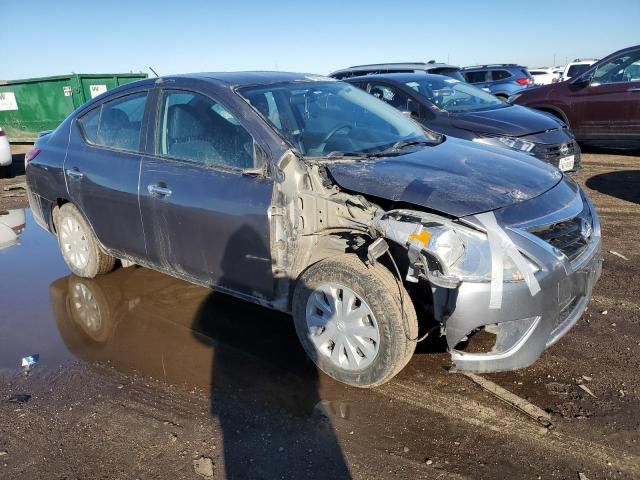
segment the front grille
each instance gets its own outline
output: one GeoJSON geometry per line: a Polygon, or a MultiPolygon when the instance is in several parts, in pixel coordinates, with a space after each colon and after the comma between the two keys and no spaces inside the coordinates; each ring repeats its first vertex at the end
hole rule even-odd
{"type": "Polygon", "coordinates": [[[536,157],[546,162],[558,167],[560,159],[574,154],[574,170],[576,170],[580,167],[581,153],[577,142],[573,141],[568,142],[550,145],[546,144],[537,144],[530,153],[536,157]],[[563,144],[567,147],[566,151],[562,152],[563,144]]]}
{"type": "Polygon", "coordinates": [[[540,227],[532,227],[527,230],[550,244],[559,250],[571,260],[577,258],[585,249],[588,245],[593,226],[593,219],[589,207],[586,202],[583,202],[583,209],[579,214],[568,220],[540,227]]]}

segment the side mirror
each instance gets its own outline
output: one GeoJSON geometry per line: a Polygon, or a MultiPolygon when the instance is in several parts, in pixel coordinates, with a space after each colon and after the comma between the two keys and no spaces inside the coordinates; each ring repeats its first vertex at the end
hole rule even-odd
{"type": "Polygon", "coordinates": [[[590,85],[593,75],[592,73],[588,73],[590,74],[581,75],[571,82],[572,84],[573,85],[579,88],[584,88],[590,85]]]}

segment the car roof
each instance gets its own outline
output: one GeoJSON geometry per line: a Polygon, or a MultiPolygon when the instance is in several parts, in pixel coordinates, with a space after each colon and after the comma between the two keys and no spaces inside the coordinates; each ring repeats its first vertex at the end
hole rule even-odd
{"type": "Polygon", "coordinates": [[[238,71],[234,72],[206,72],[160,77],[164,79],[175,78],[183,78],[198,79],[208,81],[214,81],[232,86],[265,85],[276,83],[303,81],[335,81],[335,79],[325,76],[307,73],[284,72],[278,71],[238,71]]]}
{"type": "Polygon", "coordinates": [[[446,63],[426,62],[396,62],[394,63],[384,63],[357,65],[337,70],[329,74],[331,76],[335,74],[347,72],[353,72],[365,70],[383,69],[406,70],[429,70],[439,68],[449,68],[459,70],[460,67],[446,63]]]}
{"type": "Polygon", "coordinates": [[[399,83],[403,83],[414,80],[427,79],[434,79],[443,78],[451,80],[453,78],[443,75],[433,74],[426,72],[402,72],[398,73],[392,73],[374,74],[352,77],[341,80],[348,83],[352,83],[364,81],[372,81],[384,79],[394,81],[399,83]]]}
{"type": "Polygon", "coordinates": [[[463,71],[478,70],[490,69],[499,68],[527,68],[523,66],[518,64],[488,64],[484,65],[469,66],[461,68],[463,71]]]}

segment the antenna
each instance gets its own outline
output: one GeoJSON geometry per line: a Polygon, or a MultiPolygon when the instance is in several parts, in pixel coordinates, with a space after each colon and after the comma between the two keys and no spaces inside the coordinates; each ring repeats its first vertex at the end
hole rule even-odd
{"type": "Polygon", "coordinates": [[[159,76],[155,70],[150,66],[148,67],[151,72],[157,77],[159,77],[159,76]]]}

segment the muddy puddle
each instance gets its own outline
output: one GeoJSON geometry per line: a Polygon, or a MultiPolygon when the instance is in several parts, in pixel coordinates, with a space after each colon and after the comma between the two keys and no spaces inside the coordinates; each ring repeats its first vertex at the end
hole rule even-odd
{"type": "Polygon", "coordinates": [[[346,404],[334,405],[330,399],[341,397],[346,388],[319,374],[300,347],[290,317],[141,267],[117,268],[114,272],[92,279],[83,279],[71,274],[63,261],[55,238],[36,224],[27,208],[14,215],[23,214],[24,224],[17,239],[0,250],[0,269],[2,281],[0,292],[0,374],[19,375],[22,356],[40,354],[37,370],[53,369],[76,362],[109,366],[125,374],[135,374],[173,385],[195,386],[228,397],[237,397],[300,416],[312,415],[321,398],[325,398],[325,406],[341,417],[350,416],[351,408],[346,404]]]}

